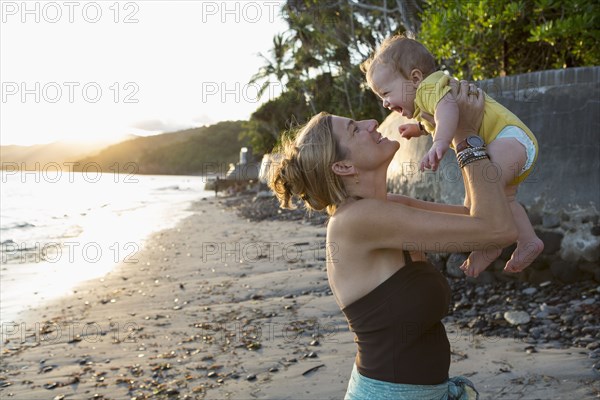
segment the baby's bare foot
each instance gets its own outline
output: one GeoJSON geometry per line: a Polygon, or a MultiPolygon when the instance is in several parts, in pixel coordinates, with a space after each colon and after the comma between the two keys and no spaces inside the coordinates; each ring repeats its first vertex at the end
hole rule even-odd
{"type": "Polygon", "coordinates": [[[544,249],[544,243],[538,238],[536,237],[531,240],[525,241],[520,240],[517,242],[517,246],[510,259],[507,263],[504,270],[507,272],[517,273],[523,270],[532,263],[535,259],[544,249]]]}
{"type": "Polygon", "coordinates": [[[502,249],[493,247],[493,248],[488,249],[480,251],[475,251],[470,254],[468,258],[460,267],[466,275],[472,277],[476,277],[488,267],[501,253],[502,249]]]}

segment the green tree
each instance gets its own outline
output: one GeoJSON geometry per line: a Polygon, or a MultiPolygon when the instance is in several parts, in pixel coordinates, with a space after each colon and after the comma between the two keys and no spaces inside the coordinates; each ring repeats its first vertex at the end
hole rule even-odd
{"type": "Polygon", "coordinates": [[[433,53],[443,67],[459,78],[476,80],[541,70],[591,65],[599,65],[600,55],[596,44],[600,39],[599,29],[600,19],[598,2],[593,0],[530,0],[514,1],[482,0],[475,2],[456,0],[433,0],[428,2],[422,15],[423,22],[418,37],[433,53]]]}
{"type": "Polygon", "coordinates": [[[274,59],[286,60],[285,63],[271,63],[274,67],[258,73],[264,76],[285,76],[275,72],[285,70],[286,83],[284,95],[263,106],[253,114],[244,134],[263,151],[277,141],[280,133],[288,129],[292,121],[303,122],[317,111],[323,110],[357,119],[374,118],[384,119],[389,114],[365,84],[364,77],[358,67],[386,37],[399,33],[414,36],[431,50],[442,66],[456,76],[465,79],[482,79],[539,70],[599,64],[600,58],[596,44],[600,39],[598,31],[599,7],[595,0],[482,0],[478,1],[450,0],[339,0],[335,1],[301,0],[287,0],[282,10],[282,16],[289,26],[284,39],[274,41],[274,59]],[[286,65],[284,69],[276,65],[286,65]]]}
{"type": "Polygon", "coordinates": [[[303,122],[311,114],[308,105],[300,91],[288,90],[275,99],[268,101],[260,106],[251,116],[250,120],[244,123],[240,138],[245,141],[249,142],[253,149],[254,154],[262,154],[270,152],[279,139],[281,133],[288,130],[294,125],[303,122]]]}

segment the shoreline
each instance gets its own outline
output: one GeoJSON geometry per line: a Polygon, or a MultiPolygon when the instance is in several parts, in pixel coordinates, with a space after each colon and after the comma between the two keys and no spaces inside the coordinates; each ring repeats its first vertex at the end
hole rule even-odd
{"type": "Polygon", "coordinates": [[[9,214],[22,215],[25,219],[20,230],[3,223],[2,262],[0,274],[1,286],[0,322],[10,322],[22,312],[56,298],[67,295],[80,284],[88,280],[99,278],[120,264],[130,262],[144,246],[148,238],[157,232],[174,227],[182,219],[192,214],[189,207],[201,195],[208,195],[203,189],[203,181],[186,176],[147,176],[143,178],[131,177],[117,179],[110,174],[97,181],[84,180],[78,173],[77,178],[66,182],[46,182],[41,198],[50,197],[48,190],[56,189],[55,184],[68,185],[66,196],[71,195],[68,205],[54,205],[52,197],[29,214],[18,207],[16,199],[31,193],[32,188],[25,185],[17,190],[12,198],[5,199],[9,214]],[[92,193],[82,197],[75,197],[78,191],[92,193]],[[72,203],[77,204],[76,208],[67,210],[67,206],[72,203]],[[95,197],[96,192],[103,192],[100,198],[95,197]]]}
{"type": "MultiPolygon", "coordinates": [[[[356,349],[346,322],[331,295],[324,270],[324,227],[305,222],[266,220],[250,223],[231,207],[232,198],[209,198],[192,203],[193,214],[180,221],[176,227],[153,234],[135,264],[118,266],[105,276],[80,285],[75,294],[56,300],[28,313],[18,326],[3,326],[0,396],[26,399],[69,398],[135,398],[284,399],[342,398],[347,385],[356,349]]],[[[582,348],[552,349],[536,346],[536,353],[524,351],[528,344],[520,340],[480,335],[449,321],[445,324],[453,350],[451,375],[463,374],[472,379],[484,398],[590,398],[600,392],[597,376],[591,367],[594,362],[582,348]]]]}

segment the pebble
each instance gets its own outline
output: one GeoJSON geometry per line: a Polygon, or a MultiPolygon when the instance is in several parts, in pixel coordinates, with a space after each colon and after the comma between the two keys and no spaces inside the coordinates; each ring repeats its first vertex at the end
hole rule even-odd
{"type": "Polygon", "coordinates": [[[599,348],[600,346],[600,342],[596,342],[591,342],[587,344],[586,349],[590,350],[594,350],[599,348]]]}
{"type": "Polygon", "coordinates": [[[537,289],[533,287],[530,287],[523,290],[522,293],[526,295],[532,295],[536,294],[538,290],[537,289]]]}
{"type": "Polygon", "coordinates": [[[537,353],[537,349],[533,346],[527,346],[525,349],[525,350],[528,354],[537,353]]]}
{"type": "Polygon", "coordinates": [[[504,319],[512,325],[518,325],[525,324],[529,323],[531,319],[529,314],[527,312],[521,311],[508,311],[504,313],[504,319]]]}
{"type": "Polygon", "coordinates": [[[254,374],[249,374],[246,378],[247,381],[252,381],[256,380],[256,375],[254,374]]]}

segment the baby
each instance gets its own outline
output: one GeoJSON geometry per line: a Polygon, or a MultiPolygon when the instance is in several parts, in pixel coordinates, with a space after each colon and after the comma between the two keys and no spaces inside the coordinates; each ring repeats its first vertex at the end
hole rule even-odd
{"type": "MultiPolygon", "coordinates": [[[[401,113],[403,117],[415,119],[418,123],[401,125],[399,129],[401,136],[407,139],[433,133],[433,145],[421,162],[420,169],[429,168],[436,170],[441,160],[451,144],[459,119],[458,107],[452,94],[450,84],[451,77],[437,70],[434,56],[419,42],[402,36],[395,36],[385,40],[373,56],[361,65],[370,87],[383,101],[383,107],[401,113]]],[[[487,145],[487,152],[498,170],[491,174],[502,179],[513,216],[519,232],[517,246],[504,270],[510,272],[518,272],[530,265],[543,249],[543,242],[537,237],[524,209],[515,199],[518,186],[530,174],[537,156],[537,140],[527,126],[514,114],[497,102],[485,95],[484,115],[479,135],[487,145]]],[[[502,248],[494,247],[485,250],[472,252],[460,268],[469,276],[476,277],[501,254],[502,248]]],[[[470,207],[469,192],[465,198],[465,207],[470,207]]]]}

